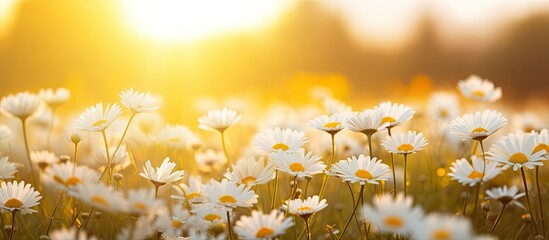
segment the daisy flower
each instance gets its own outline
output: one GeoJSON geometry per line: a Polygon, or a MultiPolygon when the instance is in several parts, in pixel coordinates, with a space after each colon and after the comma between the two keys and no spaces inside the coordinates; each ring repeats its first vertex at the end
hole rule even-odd
{"type": "Polygon", "coordinates": [[[383,119],[382,113],[379,109],[371,110],[373,109],[368,109],[361,112],[353,112],[347,115],[346,120],[344,124],[345,128],[355,132],[361,132],[367,135],[373,135],[373,134],[383,130],[391,123],[387,122],[382,123],[382,117],[383,119]]]}
{"type": "Polygon", "coordinates": [[[535,144],[538,137],[537,134],[526,134],[519,133],[515,134],[510,134],[492,145],[487,155],[487,159],[501,163],[504,170],[513,167],[514,172],[520,168],[525,167],[532,170],[535,166],[543,166],[543,163],[539,161],[546,159],[542,156],[546,153],[545,150],[535,152],[533,151],[536,146],[535,144]]]}
{"type": "Polygon", "coordinates": [[[195,161],[200,171],[208,173],[213,171],[215,170],[216,171],[220,169],[226,165],[227,161],[227,159],[223,151],[216,151],[212,149],[207,149],[204,151],[200,151],[195,153],[195,161]]]}
{"type": "Polygon", "coordinates": [[[415,111],[411,108],[402,104],[394,103],[393,105],[390,101],[379,104],[379,106],[374,109],[381,112],[382,117],[381,124],[388,123],[390,124],[386,128],[391,128],[402,124],[406,121],[412,118],[415,111]]]}
{"type": "Polygon", "coordinates": [[[497,100],[501,97],[502,93],[501,92],[501,88],[495,88],[493,83],[488,80],[484,80],[479,77],[480,76],[472,75],[465,80],[460,80],[458,83],[458,88],[462,95],[466,98],[477,101],[482,102],[492,102],[497,100]]]}
{"type": "Polygon", "coordinates": [[[406,234],[411,232],[416,224],[422,221],[423,211],[420,207],[413,207],[412,198],[410,197],[404,197],[404,195],[400,194],[395,198],[388,194],[385,194],[380,197],[374,197],[372,201],[373,205],[372,206],[368,205],[363,206],[361,213],[361,218],[372,223],[378,227],[382,232],[389,233],[406,234]]]}
{"type": "Polygon", "coordinates": [[[341,113],[336,113],[332,115],[322,115],[313,119],[309,121],[309,125],[315,128],[326,132],[333,135],[337,133],[343,129],[345,120],[348,113],[347,112],[343,112],[341,113]]]}
{"type": "Polygon", "coordinates": [[[2,182],[0,189],[0,208],[4,210],[12,212],[16,211],[20,212],[24,215],[27,214],[31,214],[37,211],[31,208],[41,203],[39,201],[42,197],[38,191],[34,191],[34,187],[29,184],[27,184],[23,181],[19,182],[15,181],[13,182],[2,182]]]}
{"type": "Polygon", "coordinates": [[[53,167],[47,169],[45,175],[47,176],[46,180],[52,183],[56,183],[60,188],[64,190],[68,190],[72,189],[78,185],[82,184],[86,182],[91,183],[96,183],[99,178],[99,173],[86,166],[76,166],[71,162],[65,162],[67,163],[51,165],[53,167]]]}
{"type": "Polygon", "coordinates": [[[233,110],[226,108],[220,110],[212,110],[208,111],[206,115],[204,115],[198,119],[199,123],[199,128],[205,130],[216,130],[220,132],[224,132],[227,129],[235,124],[240,121],[241,117],[239,113],[233,110]]]}
{"type": "Polygon", "coordinates": [[[522,208],[524,208],[524,207],[519,201],[515,201],[524,196],[525,196],[525,193],[518,193],[519,189],[515,186],[513,186],[509,188],[506,186],[502,186],[504,187],[500,187],[492,188],[486,191],[486,195],[487,195],[486,199],[491,199],[496,200],[500,202],[505,205],[506,204],[513,204],[518,206],[522,208]]]}
{"type": "Polygon", "coordinates": [[[547,129],[542,129],[540,133],[539,132],[538,137],[535,142],[535,146],[533,150],[532,149],[532,153],[536,153],[541,151],[545,151],[545,156],[544,154],[545,159],[549,159],[549,134],[547,129]]]}
{"type": "Polygon", "coordinates": [[[326,108],[327,113],[331,115],[332,114],[340,113],[351,112],[351,107],[339,100],[334,98],[329,97],[325,99],[323,103],[325,110],[326,108]]]}
{"type": "Polygon", "coordinates": [[[35,164],[43,171],[47,168],[48,168],[52,165],[57,163],[59,160],[57,156],[53,153],[46,150],[42,150],[44,151],[34,151],[30,153],[31,161],[35,164]]]}
{"type": "Polygon", "coordinates": [[[428,103],[428,109],[429,115],[438,120],[447,121],[455,119],[459,113],[459,100],[457,95],[453,93],[443,92],[437,92],[430,96],[428,103]]]}
{"type": "Polygon", "coordinates": [[[254,137],[254,145],[258,148],[265,151],[270,152],[287,151],[291,152],[299,150],[304,144],[308,141],[304,133],[292,130],[287,128],[282,130],[277,127],[273,129],[267,129],[261,132],[257,133],[254,137]]]}
{"type": "Polygon", "coordinates": [[[264,214],[258,211],[253,210],[250,216],[243,216],[236,222],[235,227],[235,231],[241,239],[271,239],[276,237],[285,233],[287,229],[294,225],[291,218],[284,218],[284,214],[276,212],[278,210],[273,210],[268,214],[264,214]]]}
{"type": "Polygon", "coordinates": [[[228,209],[239,207],[252,207],[257,201],[258,196],[252,189],[251,191],[251,186],[242,185],[238,185],[234,182],[225,179],[220,182],[212,180],[209,184],[203,186],[203,190],[205,194],[206,199],[215,204],[221,206],[225,207],[228,209]]]}
{"type": "Polygon", "coordinates": [[[39,97],[34,94],[27,92],[23,92],[15,95],[11,95],[2,98],[0,106],[1,110],[8,115],[16,117],[22,120],[26,119],[37,111],[40,105],[41,101],[39,97]]]}
{"type": "Polygon", "coordinates": [[[287,208],[290,213],[300,216],[300,217],[307,218],[322,210],[328,206],[325,199],[320,200],[319,195],[315,195],[304,199],[296,199],[287,201],[287,208]]]}
{"type": "Polygon", "coordinates": [[[118,105],[119,104],[108,104],[104,109],[102,103],[99,103],[89,108],[83,113],[79,117],[76,123],[76,129],[79,130],[94,132],[98,132],[103,131],[107,128],[121,115],[122,111],[118,105]]]}
{"type": "Polygon", "coordinates": [[[254,157],[250,157],[248,158],[239,160],[236,165],[233,165],[232,170],[225,173],[224,177],[231,181],[235,182],[239,184],[252,185],[258,185],[267,183],[275,178],[275,174],[272,164],[265,164],[265,160],[262,156],[256,161],[254,157]]]}
{"type": "Polygon", "coordinates": [[[54,109],[61,105],[69,100],[70,96],[70,92],[68,89],[64,88],[58,88],[54,91],[53,89],[49,88],[47,89],[41,89],[38,94],[39,98],[43,101],[52,109],[54,109]]]}
{"type": "Polygon", "coordinates": [[[179,184],[172,186],[178,193],[178,195],[172,195],[172,199],[185,200],[192,204],[204,202],[204,198],[202,188],[202,179],[200,175],[197,176],[190,176],[188,181],[188,185],[184,183],[179,184]]]}
{"type": "MultiPolygon", "coordinates": [[[[128,153],[125,145],[121,145],[116,153],[115,152],[117,147],[113,146],[109,147],[109,154],[115,153],[115,155],[110,157],[110,164],[112,168],[115,172],[125,168],[132,164],[128,156],[128,153]]],[[[94,154],[95,160],[99,168],[106,168],[109,164],[109,159],[107,159],[104,148],[94,148],[94,154]]]]}
{"type": "Polygon", "coordinates": [[[112,212],[124,212],[127,210],[128,204],[115,190],[113,187],[101,183],[89,182],[85,182],[74,187],[74,191],[70,191],[69,194],[74,197],[81,200],[87,204],[103,211],[112,212]]]}
{"type": "Polygon", "coordinates": [[[133,189],[128,191],[127,195],[127,199],[128,209],[129,213],[137,215],[142,215],[147,214],[152,212],[163,204],[163,201],[155,198],[155,193],[153,189],[148,189],[142,188],[144,189],[133,189]]]}
{"type": "Polygon", "coordinates": [[[459,159],[452,163],[452,167],[449,168],[451,172],[447,174],[454,180],[457,180],[460,184],[466,185],[473,186],[480,182],[486,182],[494,178],[501,173],[501,169],[498,167],[498,163],[493,161],[487,161],[486,167],[484,167],[484,161],[476,156],[471,157],[472,162],[472,166],[465,158],[459,159]],[[484,170],[484,177],[481,175],[484,170]]]}
{"type": "Polygon", "coordinates": [[[133,114],[142,113],[146,113],[155,111],[159,108],[156,104],[155,100],[149,92],[141,92],[135,91],[131,88],[121,92],[119,96],[120,96],[122,105],[123,105],[131,110],[133,114]]]}
{"type": "Polygon", "coordinates": [[[0,158],[0,180],[10,179],[14,178],[14,175],[17,171],[15,164],[7,160],[10,158],[6,156],[0,158]]]}
{"type": "Polygon", "coordinates": [[[483,140],[495,132],[503,127],[507,124],[507,120],[500,112],[493,110],[486,110],[482,112],[478,111],[473,114],[466,114],[452,121],[450,125],[450,132],[460,136],[464,139],[483,140]]]}
{"type": "Polygon", "coordinates": [[[191,211],[193,213],[197,215],[199,219],[203,220],[208,226],[221,222],[227,222],[226,213],[226,209],[222,207],[219,207],[212,203],[203,203],[205,204],[200,204],[195,206],[191,211]]]}
{"type": "Polygon", "coordinates": [[[177,125],[167,125],[159,131],[156,137],[159,142],[163,144],[177,149],[181,149],[187,147],[187,143],[191,140],[196,138],[194,134],[192,133],[190,129],[185,126],[177,125]]]}
{"type": "Polygon", "coordinates": [[[416,223],[416,226],[413,227],[412,235],[413,239],[430,239],[437,240],[442,239],[451,240],[455,240],[472,239],[473,235],[474,235],[473,230],[471,223],[468,219],[462,217],[442,214],[435,213],[427,216],[421,221],[416,223]]]}
{"type": "Polygon", "coordinates": [[[423,133],[418,134],[414,131],[409,131],[406,133],[397,133],[386,137],[382,144],[387,151],[391,153],[398,154],[408,154],[415,153],[418,151],[423,150],[424,146],[428,144],[426,139],[423,137],[423,133]]]}
{"type": "Polygon", "coordinates": [[[321,156],[312,155],[312,151],[305,154],[305,150],[302,148],[295,152],[276,152],[271,155],[271,164],[273,164],[275,168],[279,170],[287,173],[295,177],[310,177],[316,174],[322,173],[326,166],[321,160],[320,162],[321,156]]]}
{"type": "Polygon", "coordinates": [[[143,167],[143,172],[139,175],[149,180],[157,187],[177,181],[183,178],[184,171],[183,170],[172,172],[176,165],[175,163],[168,161],[171,159],[168,157],[166,157],[160,166],[155,169],[151,165],[150,159],[148,160],[143,167]]]}
{"type": "Polygon", "coordinates": [[[370,158],[370,156],[365,156],[361,154],[358,157],[354,156],[347,158],[347,160],[342,160],[337,163],[333,164],[331,170],[330,168],[330,173],[340,178],[344,181],[347,181],[351,183],[359,182],[362,186],[367,183],[374,184],[378,184],[378,181],[383,181],[387,180],[388,174],[390,170],[388,165],[382,163],[382,159],[370,158]]]}

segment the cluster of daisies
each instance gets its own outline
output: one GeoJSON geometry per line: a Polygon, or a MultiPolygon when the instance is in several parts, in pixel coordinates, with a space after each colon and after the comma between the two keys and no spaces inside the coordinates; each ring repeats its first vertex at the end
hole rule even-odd
{"type": "MultiPolygon", "coordinates": [[[[207,111],[198,121],[198,128],[216,134],[210,144],[184,125],[164,125],[158,114],[159,101],[149,93],[128,89],[120,92],[120,103],[99,103],[88,108],[66,127],[60,137],[55,128],[57,109],[70,98],[70,91],[61,88],[42,90],[37,94],[26,92],[2,98],[0,105],[3,114],[19,121],[18,125],[0,125],[0,207],[3,239],[41,238],[50,239],[264,239],[289,238],[367,239],[371,238],[458,239],[490,238],[479,234],[496,234],[505,210],[515,206],[526,211],[532,230],[527,236],[546,236],[540,175],[544,160],[549,159],[549,138],[547,130],[534,125],[535,121],[522,119],[529,126],[496,140],[492,136],[507,125],[508,120],[497,110],[476,111],[459,117],[459,96],[449,92],[434,93],[420,116],[430,121],[422,127],[437,145],[425,154],[419,154],[429,145],[424,133],[407,129],[420,128],[412,119],[417,112],[409,106],[388,101],[361,111],[354,111],[346,104],[330,96],[322,97],[325,114],[276,108],[255,126],[259,131],[236,152],[234,146],[241,144],[229,129],[247,120],[238,112],[228,108],[207,111]],[[434,208],[413,202],[424,191],[408,168],[427,162],[428,166],[438,164],[437,176],[454,179],[466,187],[463,207],[456,211],[427,213],[434,208]],[[502,185],[487,189],[507,169],[520,170],[522,185],[502,185]],[[495,220],[478,213],[483,201],[499,202],[500,210],[495,220]],[[460,157],[449,165],[447,176],[444,163],[449,159],[439,149],[450,149],[460,157]],[[34,125],[39,125],[47,130],[37,134],[34,125]],[[23,217],[38,212],[36,220],[23,217]],[[298,127],[308,121],[309,130],[298,127]]],[[[501,89],[476,75],[457,83],[463,98],[479,103],[491,103],[501,98],[501,89]]]]}

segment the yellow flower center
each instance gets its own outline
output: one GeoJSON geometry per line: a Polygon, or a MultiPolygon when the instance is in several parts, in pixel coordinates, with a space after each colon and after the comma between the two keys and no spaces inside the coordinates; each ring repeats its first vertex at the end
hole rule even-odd
{"type": "Polygon", "coordinates": [[[208,214],[204,216],[204,219],[208,221],[213,221],[221,219],[221,216],[220,216],[216,214],[208,214]]]}
{"type": "Polygon", "coordinates": [[[187,195],[187,199],[200,198],[201,196],[201,194],[196,192],[192,192],[194,193],[191,193],[187,195]]]}
{"type": "Polygon", "coordinates": [[[172,220],[171,225],[172,227],[177,229],[178,228],[182,226],[182,223],[180,221],[176,220],[172,220]]]}
{"type": "Polygon", "coordinates": [[[306,169],[304,167],[301,163],[295,162],[291,164],[290,163],[289,168],[294,172],[302,172],[306,169]]]}
{"type": "Polygon", "coordinates": [[[472,90],[472,95],[479,97],[483,97],[485,96],[485,92],[482,90],[474,90],[473,92],[472,90]]]}
{"type": "Polygon", "coordinates": [[[396,121],[393,117],[389,116],[385,116],[387,117],[383,117],[381,121],[381,124],[387,123],[391,123],[389,124],[396,122],[396,121]]]}
{"type": "Polygon", "coordinates": [[[23,206],[23,204],[20,200],[15,198],[10,198],[12,199],[7,200],[4,204],[5,207],[12,208],[19,208],[23,206]]]}
{"type": "Polygon", "coordinates": [[[224,195],[219,198],[219,200],[220,202],[225,203],[235,203],[238,201],[232,196],[228,195],[224,195]]]}
{"type": "Polygon", "coordinates": [[[473,170],[468,176],[468,178],[473,179],[480,179],[482,177],[482,173],[479,172],[475,170],[473,170]]]}
{"type": "Polygon", "coordinates": [[[372,177],[371,173],[369,171],[360,169],[361,170],[359,170],[355,172],[355,176],[359,177],[360,178],[367,179],[371,179],[372,177]]]}
{"type": "Polygon", "coordinates": [[[143,210],[143,211],[146,210],[146,205],[142,203],[134,203],[134,207],[138,209],[143,210]]]}
{"type": "Polygon", "coordinates": [[[549,153],[549,146],[543,143],[538,144],[533,150],[532,153],[536,153],[536,152],[544,150],[548,153],[549,153]]]}
{"type": "Polygon", "coordinates": [[[439,112],[440,117],[445,118],[447,118],[449,115],[449,111],[445,109],[441,109],[439,112]]]}
{"type": "Polygon", "coordinates": [[[335,128],[339,126],[340,125],[342,124],[339,122],[329,122],[323,125],[325,126],[323,127],[328,128],[335,128]]]}
{"type": "Polygon", "coordinates": [[[312,208],[308,206],[303,206],[296,209],[299,211],[308,211],[312,210],[312,208]]]}
{"type": "Polygon", "coordinates": [[[106,121],[108,120],[102,119],[100,120],[99,120],[92,124],[94,125],[91,126],[95,127],[98,127],[108,122],[106,121]]]}
{"type": "Polygon", "coordinates": [[[271,147],[276,150],[281,150],[285,151],[289,149],[289,146],[283,143],[279,143],[275,144],[271,147]]]}
{"type": "Polygon", "coordinates": [[[63,185],[67,187],[72,186],[74,186],[80,183],[82,181],[79,178],[75,177],[74,176],[69,178],[66,180],[64,180],[60,177],[56,175],[53,178],[56,182],[63,185]]]}
{"type": "Polygon", "coordinates": [[[451,233],[446,230],[440,229],[442,230],[438,230],[434,232],[433,231],[432,239],[437,240],[446,240],[451,239],[451,233]]]}
{"type": "Polygon", "coordinates": [[[264,227],[263,227],[259,229],[256,234],[256,238],[267,238],[265,237],[269,236],[274,233],[274,230],[270,228],[264,227]]]}
{"type": "Polygon", "coordinates": [[[528,162],[529,161],[528,157],[523,153],[519,152],[514,154],[509,157],[509,162],[521,164],[528,162]]]}
{"type": "Polygon", "coordinates": [[[484,133],[488,132],[488,130],[484,128],[480,127],[478,127],[474,129],[470,132],[473,133],[484,133]]]}
{"type": "Polygon", "coordinates": [[[251,182],[253,182],[257,179],[256,178],[252,176],[247,176],[249,177],[246,177],[241,180],[243,184],[247,184],[251,182]]]}
{"type": "Polygon", "coordinates": [[[396,150],[401,151],[408,152],[413,150],[415,148],[411,145],[406,143],[404,144],[402,144],[396,148],[398,149],[396,150]]]}
{"type": "Polygon", "coordinates": [[[107,207],[109,206],[109,202],[104,198],[100,196],[96,195],[91,198],[92,203],[93,202],[107,207]]]}
{"type": "Polygon", "coordinates": [[[389,216],[384,219],[384,224],[387,226],[394,228],[401,228],[403,226],[403,222],[401,218],[397,216],[389,216]]]}

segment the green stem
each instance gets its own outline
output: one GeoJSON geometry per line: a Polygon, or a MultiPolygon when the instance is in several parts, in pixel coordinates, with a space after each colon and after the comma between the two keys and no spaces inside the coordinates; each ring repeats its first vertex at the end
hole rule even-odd
{"type": "Polygon", "coordinates": [[[521,169],[522,178],[525,190],[525,194],[527,202],[528,210],[529,208],[530,215],[532,219],[532,223],[537,234],[538,232],[539,234],[539,228],[538,230],[537,224],[535,220],[533,212],[531,207],[529,193],[526,179],[524,169],[524,167],[519,168],[521,169]]]}
{"type": "Polygon", "coordinates": [[[72,173],[74,176],[75,172],[75,171],[77,163],[77,159],[78,147],[78,143],[75,143],[74,146],[74,151],[73,164],[73,168],[72,173]]]}
{"type": "Polygon", "coordinates": [[[1,212],[0,214],[0,223],[2,228],[0,230],[2,233],[3,239],[6,239],[6,234],[4,230],[5,230],[5,226],[3,218],[3,214],[1,212]]]}
{"type": "Polygon", "coordinates": [[[82,226],[78,231],[81,231],[79,230],[83,229],[85,230],[89,222],[89,221],[93,216],[95,210],[96,209],[92,207],[88,216],[86,220],[82,226]]]}
{"type": "Polygon", "coordinates": [[[304,192],[304,198],[307,198],[308,186],[309,188],[310,179],[307,179],[307,180],[304,192]]]}
{"type": "Polygon", "coordinates": [[[477,183],[475,195],[475,199],[474,206],[475,204],[473,215],[473,226],[476,227],[477,221],[478,204],[480,188],[480,183],[477,183]]]}
{"type": "Polygon", "coordinates": [[[544,210],[542,202],[542,194],[540,188],[540,184],[539,170],[539,166],[536,166],[536,186],[538,194],[538,203],[539,205],[542,228],[542,236],[545,236],[545,227],[544,214],[544,210]]]}
{"type": "Polygon", "coordinates": [[[221,135],[222,146],[227,162],[226,161],[227,169],[230,169],[231,165],[230,159],[229,156],[226,145],[225,136],[224,131],[220,131],[221,135]]]}
{"type": "Polygon", "coordinates": [[[503,205],[498,215],[492,228],[490,232],[490,234],[491,236],[498,225],[504,211],[507,205],[508,204],[503,204],[503,205]]]}
{"type": "Polygon", "coordinates": [[[227,223],[229,234],[229,239],[232,240],[233,240],[233,232],[231,224],[230,215],[230,211],[227,211],[227,223]]]}
{"type": "Polygon", "coordinates": [[[310,230],[310,223],[308,218],[306,218],[304,219],[306,224],[307,238],[308,240],[312,240],[312,234],[310,230]]]}
{"type": "Polygon", "coordinates": [[[362,198],[364,187],[364,185],[361,185],[361,187],[360,192],[358,197],[359,199],[357,200],[355,205],[349,218],[346,223],[340,236],[338,239],[339,240],[341,240],[345,233],[355,213],[358,206],[361,201],[359,200],[362,198]]]}
{"type": "Polygon", "coordinates": [[[15,230],[16,222],[16,214],[17,210],[13,210],[15,211],[12,211],[12,223],[10,232],[10,236],[9,240],[12,240],[15,233],[14,230],[15,230]]]}
{"type": "Polygon", "coordinates": [[[24,140],[25,148],[31,174],[30,178],[31,180],[31,181],[35,187],[38,187],[35,177],[35,173],[33,164],[31,159],[28,141],[27,135],[26,124],[26,119],[21,119],[22,123],[23,138],[24,140]]]}
{"type": "Polygon", "coordinates": [[[278,174],[278,170],[275,170],[275,187],[273,196],[271,204],[271,209],[274,209],[276,201],[278,190],[279,181],[278,174]]]}
{"type": "MultiPolygon", "coordinates": [[[[393,197],[396,198],[397,191],[396,176],[395,166],[394,159],[394,154],[392,153],[390,153],[391,160],[391,164],[393,179],[393,188],[394,186],[393,193],[393,197]]],[[[387,128],[388,132],[388,135],[391,136],[391,128],[389,127],[387,128]]]]}
{"type": "Polygon", "coordinates": [[[463,216],[467,215],[466,214],[466,209],[468,201],[469,185],[466,185],[466,195],[464,201],[462,213],[463,216]]]}
{"type": "MultiPolygon", "coordinates": [[[[334,163],[336,154],[335,138],[335,134],[331,134],[331,157],[330,166],[334,163]]],[[[321,200],[325,191],[326,183],[327,183],[328,175],[326,174],[324,174],[322,183],[319,195],[319,197],[321,200]]]]}
{"type": "Polygon", "coordinates": [[[54,208],[54,209],[50,218],[46,232],[44,235],[48,235],[56,212],[60,204],[63,197],[64,193],[62,190],[60,196],[54,208]]]}
{"type": "Polygon", "coordinates": [[[406,198],[407,194],[407,155],[409,154],[404,154],[404,180],[403,178],[404,186],[404,195],[406,198]]]}
{"type": "Polygon", "coordinates": [[[373,158],[372,140],[372,134],[367,134],[367,136],[369,147],[369,152],[370,158],[373,158]]]}

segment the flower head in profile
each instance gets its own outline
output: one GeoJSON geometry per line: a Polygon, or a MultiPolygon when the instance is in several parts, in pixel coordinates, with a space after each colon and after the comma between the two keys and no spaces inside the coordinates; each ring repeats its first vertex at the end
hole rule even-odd
{"type": "Polygon", "coordinates": [[[514,186],[513,186],[509,188],[506,186],[502,186],[504,187],[497,187],[486,190],[487,199],[491,199],[496,200],[500,202],[505,205],[508,204],[513,204],[518,206],[522,208],[524,208],[524,207],[519,201],[515,201],[524,196],[525,196],[525,193],[519,193],[518,187],[514,186]]]}
{"type": "Polygon", "coordinates": [[[541,150],[536,152],[533,151],[536,146],[535,144],[538,136],[534,133],[526,134],[519,133],[515,134],[510,134],[492,145],[487,155],[488,155],[487,159],[499,162],[504,170],[512,167],[514,171],[518,170],[520,168],[525,167],[532,170],[535,166],[543,166],[542,160],[544,160],[545,150],[541,150]]]}
{"type": "Polygon", "coordinates": [[[155,111],[159,108],[156,104],[156,102],[149,92],[143,92],[135,91],[131,88],[121,92],[120,95],[122,105],[132,110],[133,114],[140,113],[146,113],[155,111]]]}
{"type": "Polygon", "coordinates": [[[50,88],[46,89],[43,89],[39,91],[38,95],[51,109],[55,109],[61,105],[69,100],[70,96],[70,92],[68,89],[64,88],[58,88],[54,90],[50,88]]]}
{"type": "Polygon", "coordinates": [[[322,115],[313,119],[309,121],[309,125],[315,128],[326,132],[333,135],[337,133],[343,129],[345,120],[348,113],[347,112],[343,112],[341,113],[337,113],[330,115],[322,115]]]}
{"type": "Polygon", "coordinates": [[[215,204],[229,209],[239,207],[252,207],[257,201],[258,196],[252,189],[251,191],[251,186],[242,185],[238,185],[234,182],[228,180],[224,179],[220,182],[213,180],[208,184],[203,187],[203,190],[207,199],[211,202],[215,204]]]}
{"type": "Polygon", "coordinates": [[[137,215],[144,215],[153,212],[163,204],[163,201],[160,199],[156,199],[154,189],[149,189],[143,188],[141,189],[132,189],[128,191],[127,196],[127,204],[129,213],[137,215]]]}
{"type": "Polygon", "coordinates": [[[322,210],[328,206],[326,199],[320,200],[319,195],[315,195],[304,199],[299,199],[289,200],[287,203],[287,209],[289,213],[297,215],[304,218],[308,218],[318,212],[322,210]]]}
{"type": "Polygon", "coordinates": [[[273,179],[274,179],[275,175],[274,169],[272,165],[266,163],[264,158],[260,157],[257,161],[253,156],[248,158],[239,160],[234,166],[233,164],[232,170],[228,170],[224,176],[231,181],[235,182],[239,184],[252,185],[258,185],[267,183],[273,179]]]}
{"type": "Polygon", "coordinates": [[[446,121],[450,121],[454,119],[458,116],[459,112],[459,100],[457,95],[453,93],[443,92],[435,92],[430,98],[428,104],[428,110],[430,116],[437,120],[446,121]]]}
{"type": "Polygon", "coordinates": [[[122,196],[118,194],[112,186],[101,183],[91,182],[85,182],[76,186],[73,191],[69,191],[70,195],[84,202],[89,205],[104,211],[113,212],[123,212],[127,211],[127,202],[122,196]]]}
{"type": "Polygon", "coordinates": [[[209,173],[213,171],[217,171],[221,169],[226,166],[227,159],[223,151],[216,151],[212,149],[207,149],[203,151],[197,151],[195,154],[195,161],[199,170],[206,173],[209,173]]]}
{"type": "Polygon", "coordinates": [[[15,95],[11,95],[2,98],[0,106],[1,110],[9,116],[12,116],[24,120],[35,113],[39,109],[41,102],[40,98],[36,95],[28,92],[23,92],[15,95]]]}
{"type": "Polygon", "coordinates": [[[38,191],[34,191],[34,187],[29,184],[27,184],[23,181],[19,182],[16,181],[12,182],[2,182],[0,188],[0,207],[2,210],[11,211],[9,212],[18,211],[24,214],[30,214],[38,211],[31,208],[41,203],[39,201],[42,197],[38,191]]]}
{"type": "Polygon", "coordinates": [[[278,127],[273,129],[267,129],[258,133],[254,137],[254,145],[258,148],[265,151],[269,152],[273,152],[284,151],[293,152],[298,150],[308,141],[304,133],[292,130],[287,128],[282,130],[278,127]]]}
{"type": "Polygon", "coordinates": [[[372,184],[378,184],[378,181],[382,181],[387,180],[388,175],[389,171],[389,166],[382,163],[381,159],[374,158],[370,158],[370,156],[365,156],[361,154],[358,157],[354,156],[347,158],[347,160],[342,160],[337,163],[333,164],[331,170],[330,168],[330,173],[340,178],[344,181],[347,181],[351,183],[359,182],[362,186],[367,183],[372,184]]]}
{"type": "Polygon", "coordinates": [[[220,132],[224,132],[227,129],[235,124],[240,121],[241,117],[239,113],[234,110],[229,109],[225,108],[220,110],[212,110],[208,111],[206,115],[203,116],[198,119],[199,123],[199,128],[206,130],[216,130],[220,132]]]}
{"type": "Polygon", "coordinates": [[[202,182],[202,178],[199,174],[198,176],[190,176],[187,184],[183,183],[172,186],[179,194],[170,196],[174,199],[185,200],[192,204],[204,202],[204,198],[202,189],[203,185],[202,182]]]}
{"type": "Polygon", "coordinates": [[[466,98],[477,101],[482,102],[492,102],[497,100],[501,98],[502,93],[500,88],[495,88],[494,84],[488,80],[484,80],[479,77],[480,76],[472,75],[465,80],[460,80],[458,83],[458,88],[462,95],[466,98]]]}
{"type": "Polygon", "coordinates": [[[118,104],[109,104],[104,108],[102,103],[99,103],[89,108],[83,113],[79,117],[76,123],[76,129],[79,130],[94,132],[98,132],[103,131],[107,128],[119,117],[122,112],[118,104]]]}
{"type": "Polygon", "coordinates": [[[473,235],[473,230],[471,222],[467,219],[459,216],[455,216],[443,214],[434,213],[429,215],[419,222],[417,222],[413,229],[412,233],[413,239],[431,239],[435,240],[442,239],[451,239],[455,240],[468,239],[472,239],[473,235]]]}
{"type": "Polygon", "coordinates": [[[482,112],[478,111],[473,114],[466,114],[452,121],[450,125],[450,132],[460,136],[464,139],[483,140],[495,132],[503,127],[507,124],[507,120],[500,112],[493,110],[486,110],[482,112]]]}
{"type": "Polygon", "coordinates": [[[17,171],[15,164],[9,161],[9,157],[5,156],[0,158],[0,180],[10,179],[14,178],[14,175],[17,171]]]}
{"type": "Polygon", "coordinates": [[[284,214],[280,213],[276,210],[272,210],[269,214],[264,214],[258,211],[253,210],[250,216],[243,216],[236,222],[235,227],[235,231],[239,236],[240,238],[247,239],[271,239],[284,234],[288,228],[294,225],[294,224],[291,218],[284,218],[284,214]]]}
{"type": "Polygon", "coordinates": [[[109,164],[109,161],[112,168],[115,172],[124,169],[132,164],[128,156],[128,153],[125,145],[120,145],[117,152],[116,149],[117,147],[113,146],[109,147],[109,152],[111,155],[109,160],[105,154],[105,149],[97,147],[93,149],[94,157],[95,162],[100,169],[106,168],[109,164]]]}
{"type": "Polygon", "coordinates": [[[188,127],[180,125],[167,125],[159,131],[156,135],[157,140],[161,143],[168,146],[173,148],[180,149],[187,147],[187,144],[192,140],[197,138],[188,127]]]}
{"type": "Polygon", "coordinates": [[[52,165],[52,167],[47,169],[45,175],[47,181],[54,183],[59,187],[64,190],[69,190],[73,189],[77,186],[86,182],[91,183],[95,183],[99,178],[99,173],[96,171],[84,165],[80,166],[76,166],[71,162],[67,162],[65,163],[52,165]]]}
{"type": "Polygon", "coordinates": [[[35,164],[43,171],[59,161],[58,157],[52,152],[45,150],[41,151],[34,151],[30,153],[31,161],[35,164]]]}
{"type": "Polygon", "coordinates": [[[373,205],[364,205],[361,212],[361,216],[363,220],[370,222],[377,226],[383,233],[392,233],[403,234],[410,233],[415,225],[420,222],[423,216],[423,210],[419,207],[413,207],[413,201],[411,197],[405,197],[400,193],[395,199],[389,194],[385,194],[380,197],[374,197],[372,201],[373,205]]]}
{"type": "Polygon", "coordinates": [[[471,156],[472,164],[468,162],[466,158],[459,159],[452,163],[452,165],[448,174],[453,180],[457,180],[460,184],[466,185],[473,186],[480,182],[486,182],[494,178],[501,173],[501,169],[498,167],[498,163],[493,161],[486,161],[487,163],[486,167],[484,167],[484,161],[476,156],[471,156]],[[484,171],[484,177],[482,172],[484,171]]]}
{"type": "Polygon", "coordinates": [[[367,109],[361,112],[355,112],[348,114],[345,123],[345,128],[355,132],[361,132],[367,135],[372,135],[383,130],[387,128],[391,124],[388,122],[382,122],[383,116],[381,110],[376,108],[375,110],[367,109]]]}
{"type": "Polygon", "coordinates": [[[310,177],[316,174],[322,173],[326,166],[321,160],[320,156],[313,155],[313,153],[309,152],[305,153],[305,150],[301,148],[296,152],[276,152],[271,155],[272,159],[271,162],[274,166],[278,170],[285,172],[295,177],[310,177]]]}
{"type": "Polygon", "coordinates": [[[374,109],[381,112],[382,117],[381,124],[388,123],[390,124],[386,128],[391,128],[402,124],[412,118],[415,111],[411,108],[405,105],[396,103],[391,103],[389,100],[388,102],[384,102],[374,109]]]}
{"type": "Polygon", "coordinates": [[[199,204],[195,205],[191,211],[193,213],[197,215],[199,219],[203,220],[206,224],[210,226],[216,223],[223,222],[227,222],[226,213],[226,209],[223,207],[216,206],[216,204],[212,203],[202,203],[204,204],[199,204]]]}
{"type": "MultiPolygon", "coordinates": [[[[542,151],[545,151],[545,156],[544,154],[545,159],[549,160],[549,134],[547,129],[542,129],[539,134],[536,135],[538,136],[535,142],[535,146],[532,152],[534,153],[542,151]]],[[[537,134],[534,132],[530,134],[537,134]]]]}
{"type": "Polygon", "coordinates": [[[386,137],[382,144],[387,151],[391,153],[398,154],[408,154],[415,153],[421,150],[428,144],[426,139],[423,137],[423,133],[419,133],[419,134],[414,131],[409,131],[406,133],[397,133],[386,137]]]}
{"type": "Polygon", "coordinates": [[[172,173],[173,169],[176,167],[176,163],[170,162],[170,157],[166,157],[160,166],[155,168],[152,167],[150,160],[148,160],[143,167],[143,172],[139,175],[149,180],[156,186],[160,186],[174,182],[179,180],[183,177],[184,171],[182,170],[176,171],[172,173]]]}

